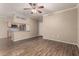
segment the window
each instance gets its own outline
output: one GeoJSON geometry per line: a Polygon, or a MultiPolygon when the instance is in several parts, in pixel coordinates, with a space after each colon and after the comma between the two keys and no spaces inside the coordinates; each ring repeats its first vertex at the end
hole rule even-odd
{"type": "Polygon", "coordinates": [[[11,24],[11,27],[10,27],[14,32],[14,30],[17,31],[26,31],[26,24],[16,23],[18,24],[11,24]]]}
{"type": "Polygon", "coordinates": [[[19,25],[19,30],[22,31],[26,31],[26,24],[23,24],[19,25]]]}

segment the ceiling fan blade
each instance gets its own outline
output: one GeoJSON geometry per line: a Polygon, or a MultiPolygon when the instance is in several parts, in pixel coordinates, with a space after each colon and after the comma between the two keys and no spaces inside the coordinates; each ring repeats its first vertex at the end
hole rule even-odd
{"type": "Polygon", "coordinates": [[[33,12],[30,13],[33,14],[33,12]]]}
{"type": "Polygon", "coordinates": [[[33,6],[36,6],[38,4],[34,3],[33,2],[33,6]]]}
{"type": "Polygon", "coordinates": [[[42,13],[42,11],[38,10],[36,10],[40,13],[42,13]]]}
{"type": "Polygon", "coordinates": [[[38,4],[34,3],[29,3],[30,6],[36,6],[38,4]]]}
{"type": "Polygon", "coordinates": [[[29,3],[30,6],[32,6],[32,3],[29,3]]]}
{"type": "Polygon", "coordinates": [[[24,8],[24,10],[31,10],[31,8],[24,8]]]}
{"type": "Polygon", "coordinates": [[[44,8],[44,6],[40,6],[37,8],[44,8]]]}
{"type": "Polygon", "coordinates": [[[34,10],[36,8],[37,4],[35,3],[29,3],[29,4],[34,10]]]}

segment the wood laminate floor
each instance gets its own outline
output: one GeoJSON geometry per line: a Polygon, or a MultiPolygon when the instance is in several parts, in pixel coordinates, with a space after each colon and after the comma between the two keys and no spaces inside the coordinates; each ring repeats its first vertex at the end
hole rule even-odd
{"type": "Polygon", "coordinates": [[[41,37],[36,37],[38,38],[27,39],[29,40],[25,39],[27,40],[19,41],[14,43],[11,48],[5,49],[1,49],[0,51],[0,55],[9,56],[78,56],[79,54],[79,52],[77,46],[75,45],[68,44],[54,41],[48,40],[46,40],[41,37]]]}

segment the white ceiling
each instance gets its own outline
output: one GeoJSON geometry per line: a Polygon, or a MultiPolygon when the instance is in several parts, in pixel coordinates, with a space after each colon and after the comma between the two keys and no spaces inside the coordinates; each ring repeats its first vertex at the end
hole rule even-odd
{"type": "MultiPolygon", "coordinates": [[[[23,9],[24,7],[31,8],[29,4],[27,3],[0,3],[0,16],[4,16],[11,15],[15,13],[23,13],[28,14],[29,12],[28,11],[24,11],[23,9]]],[[[74,7],[78,4],[74,3],[38,3],[38,5],[44,5],[45,9],[42,10],[44,14],[45,13],[49,13],[61,10],[74,7]]]]}

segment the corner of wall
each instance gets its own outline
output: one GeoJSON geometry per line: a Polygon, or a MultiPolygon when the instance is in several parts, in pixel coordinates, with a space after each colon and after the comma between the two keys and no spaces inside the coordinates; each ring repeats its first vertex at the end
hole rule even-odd
{"type": "Polygon", "coordinates": [[[79,4],[77,4],[77,46],[79,49],[79,16],[78,18],[79,12],[79,4]]]}

